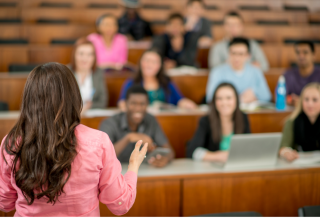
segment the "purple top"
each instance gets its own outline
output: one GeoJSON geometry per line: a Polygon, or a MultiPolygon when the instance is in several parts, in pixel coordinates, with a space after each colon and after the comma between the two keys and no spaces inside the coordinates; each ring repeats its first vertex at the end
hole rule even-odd
{"type": "Polygon", "coordinates": [[[301,92],[305,85],[312,82],[319,82],[320,84],[320,66],[316,66],[315,64],[313,73],[309,76],[307,77],[303,77],[299,74],[299,70],[298,67],[295,67],[288,69],[284,75],[286,82],[287,95],[295,94],[299,96],[301,92]]]}

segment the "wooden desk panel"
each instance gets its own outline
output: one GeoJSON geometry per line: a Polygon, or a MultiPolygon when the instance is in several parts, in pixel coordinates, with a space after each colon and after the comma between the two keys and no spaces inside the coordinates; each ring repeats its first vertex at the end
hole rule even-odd
{"type": "MultiPolygon", "coordinates": [[[[133,206],[130,210],[125,216],[145,216],[149,217],[156,216],[179,216],[181,204],[180,203],[180,195],[181,183],[179,179],[167,180],[158,180],[142,181],[138,179],[137,190],[137,197],[135,202],[133,206]]],[[[105,217],[114,216],[108,209],[105,204],[100,203],[100,216],[105,217]]]]}
{"type": "Polygon", "coordinates": [[[320,171],[319,168],[315,170],[303,170],[272,172],[246,173],[236,174],[232,175],[227,173],[222,175],[206,176],[194,179],[185,179],[183,182],[183,216],[193,216],[211,213],[250,211],[255,211],[260,213],[264,216],[297,216],[298,208],[308,205],[316,205],[320,204],[320,186],[318,185],[320,181],[320,171]]]}

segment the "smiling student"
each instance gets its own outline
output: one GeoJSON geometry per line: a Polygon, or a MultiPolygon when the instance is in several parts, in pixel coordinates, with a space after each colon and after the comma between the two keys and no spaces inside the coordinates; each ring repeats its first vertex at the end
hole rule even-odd
{"type": "Polygon", "coordinates": [[[287,121],[284,127],[282,139],[280,152],[280,156],[284,158],[289,161],[293,161],[299,157],[297,151],[311,151],[320,150],[320,83],[310,83],[302,90],[301,97],[295,110],[287,121]]]}
{"type": "Polygon", "coordinates": [[[228,83],[222,83],[217,88],[213,96],[210,106],[209,115],[205,116],[200,119],[198,128],[195,133],[193,138],[187,143],[187,157],[197,160],[216,162],[225,162],[228,157],[231,139],[234,134],[250,133],[250,127],[247,115],[240,111],[239,106],[239,98],[234,86],[228,83]]]}
{"type": "Polygon", "coordinates": [[[106,132],[114,145],[117,157],[122,162],[128,162],[135,143],[139,140],[141,140],[148,143],[148,152],[152,151],[157,147],[166,148],[170,149],[170,153],[166,155],[159,155],[155,158],[151,158],[148,163],[156,167],[165,167],[174,157],[174,153],[167,139],[155,117],[147,113],[148,99],[148,93],[142,86],[134,85],[127,90],[125,100],[126,112],[122,112],[103,121],[102,122],[99,128],[101,131],[106,132]]]}

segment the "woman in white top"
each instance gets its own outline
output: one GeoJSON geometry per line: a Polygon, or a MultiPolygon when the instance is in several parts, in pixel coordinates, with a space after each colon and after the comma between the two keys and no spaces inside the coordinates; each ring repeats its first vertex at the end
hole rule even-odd
{"type": "Polygon", "coordinates": [[[95,49],[92,43],[85,38],[80,38],[75,44],[73,53],[72,58],[71,69],[74,73],[78,83],[80,90],[84,106],[83,107],[82,113],[91,108],[106,108],[108,100],[108,95],[106,87],[104,75],[102,70],[96,68],[96,56],[95,49]]]}

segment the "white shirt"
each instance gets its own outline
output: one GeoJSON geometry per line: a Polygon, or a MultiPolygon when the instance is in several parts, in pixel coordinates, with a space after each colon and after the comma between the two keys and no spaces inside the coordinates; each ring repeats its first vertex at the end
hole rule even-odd
{"type": "Polygon", "coordinates": [[[77,73],[76,76],[76,77],[79,87],[82,99],[82,100],[84,104],[89,101],[93,101],[92,100],[94,93],[93,83],[92,78],[92,74],[91,74],[87,76],[82,84],[79,83],[79,78],[77,73]]]}

